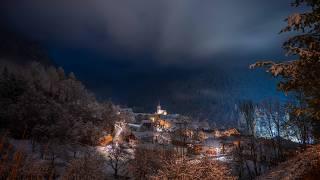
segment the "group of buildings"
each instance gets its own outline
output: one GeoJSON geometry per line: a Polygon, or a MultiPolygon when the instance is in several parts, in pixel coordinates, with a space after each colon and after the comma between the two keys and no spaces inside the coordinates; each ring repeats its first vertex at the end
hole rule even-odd
{"type": "Polygon", "coordinates": [[[219,156],[229,153],[236,144],[240,135],[237,129],[234,128],[225,130],[212,128],[207,121],[195,121],[185,116],[178,114],[171,114],[164,110],[159,103],[154,113],[134,113],[130,108],[122,109],[120,113],[124,113],[129,120],[124,123],[123,131],[121,132],[122,141],[126,142],[131,146],[140,145],[149,146],[159,146],[174,149],[185,154],[194,155],[198,155],[205,154],[215,156],[219,156]]]}

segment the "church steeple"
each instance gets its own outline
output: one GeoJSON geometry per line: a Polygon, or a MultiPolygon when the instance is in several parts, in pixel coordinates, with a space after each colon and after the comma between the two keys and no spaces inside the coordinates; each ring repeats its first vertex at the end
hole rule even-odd
{"type": "Polygon", "coordinates": [[[161,111],[161,107],[160,100],[158,102],[157,108],[157,112],[160,112],[161,111]]]}
{"type": "Polygon", "coordinates": [[[166,110],[162,110],[161,105],[159,100],[158,104],[156,114],[161,115],[167,115],[167,111],[166,110]]]}

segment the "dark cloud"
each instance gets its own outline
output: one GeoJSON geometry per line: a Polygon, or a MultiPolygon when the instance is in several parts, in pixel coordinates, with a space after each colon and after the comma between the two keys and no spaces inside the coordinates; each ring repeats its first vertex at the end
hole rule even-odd
{"type": "Polygon", "coordinates": [[[116,47],[128,52],[149,52],[155,54],[159,61],[174,61],[181,56],[195,57],[193,59],[208,57],[219,53],[237,49],[238,51],[259,50],[265,49],[278,43],[280,38],[275,35],[283,25],[283,20],[289,12],[289,7],[290,0],[274,0],[268,1],[246,0],[204,0],[200,1],[192,0],[134,0],[123,0],[119,1],[105,0],[57,0],[53,1],[33,0],[25,0],[21,1],[13,0],[7,1],[5,7],[8,17],[18,29],[39,40],[59,43],[63,42],[66,46],[98,49],[103,52],[112,43],[112,47],[116,47]]]}
{"type": "Polygon", "coordinates": [[[277,34],[285,24],[284,20],[287,15],[296,10],[290,7],[291,0],[165,0],[56,0],[52,1],[38,0],[3,0],[1,5],[2,9],[2,19],[17,31],[46,46],[55,62],[70,71],[74,71],[101,99],[112,97],[115,101],[132,106],[137,106],[150,112],[160,98],[170,111],[195,114],[212,119],[227,120],[231,118],[226,111],[232,109],[235,102],[243,97],[258,100],[272,96],[279,96],[275,90],[275,83],[272,78],[260,71],[248,71],[248,65],[258,59],[282,59],[281,43],[286,37],[277,34]]]}

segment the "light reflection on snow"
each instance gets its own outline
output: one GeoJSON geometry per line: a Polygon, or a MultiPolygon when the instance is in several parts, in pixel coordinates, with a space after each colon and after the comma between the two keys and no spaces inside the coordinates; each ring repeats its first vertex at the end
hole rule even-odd
{"type": "Polygon", "coordinates": [[[214,158],[219,161],[226,162],[229,160],[224,156],[222,156],[214,158]]]}
{"type": "Polygon", "coordinates": [[[115,134],[114,138],[117,144],[118,139],[119,140],[121,132],[122,134],[124,124],[120,122],[121,123],[116,123],[115,126],[115,134]]]}

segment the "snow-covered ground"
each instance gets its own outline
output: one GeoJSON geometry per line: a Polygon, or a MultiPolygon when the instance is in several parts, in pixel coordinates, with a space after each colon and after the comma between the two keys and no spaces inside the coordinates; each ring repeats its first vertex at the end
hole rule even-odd
{"type": "MultiPolygon", "coordinates": [[[[24,152],[29,160],[35,162],[49,162],[51,161],[50,156],[51,155],[44,156],[44,159],[41,158],[40,148],[40,144],[35,144],[35,147],[33,152],[32,149],[32,144],[30,140],[23,140],[9,139],[9,143],[13,145],[14,149],[24,152]]],[[[107,164],[109,152],[111,151],[112,147],[111,145],[107,146],[98,146],[92,147],[88,146],[84,147],[84,146],[77,148],[79,149],[76,154],[77,158],[82,157],[86,156],[84,155],[92,154],[92,155],[96,154],[105,159],[104,171],[106,175],[112,177],[113,171],[113,169],[107,164]]],[[[71,152],[68,145],[58,145],[54,147],[56,153],[54,163],[55,161],[55,166],[57,174],[63,174],[67,165],[68,165],[70,160],[74,159],[74,154],[72,150],[71,152]]],[[[124,148],[125,151],[129,154],[133,155],[133,151],[135,151],[131,148],[124,148]]],[[[121,175],[121,171],[119,171],[119,175],[121,175]]]]}
{"type": "Polygon", "coordinates": [[[287,161],[282,163],[265,174],[257,178],[258,179],[260,180],[271,179],[287,180],[292,179],[320,179],[320,145],[315,145],[311,147],[310,147],[304,152],[298,154],[298,155],[287,161]],[[313,177],[308,177],[311,176],[313,177]]]}

